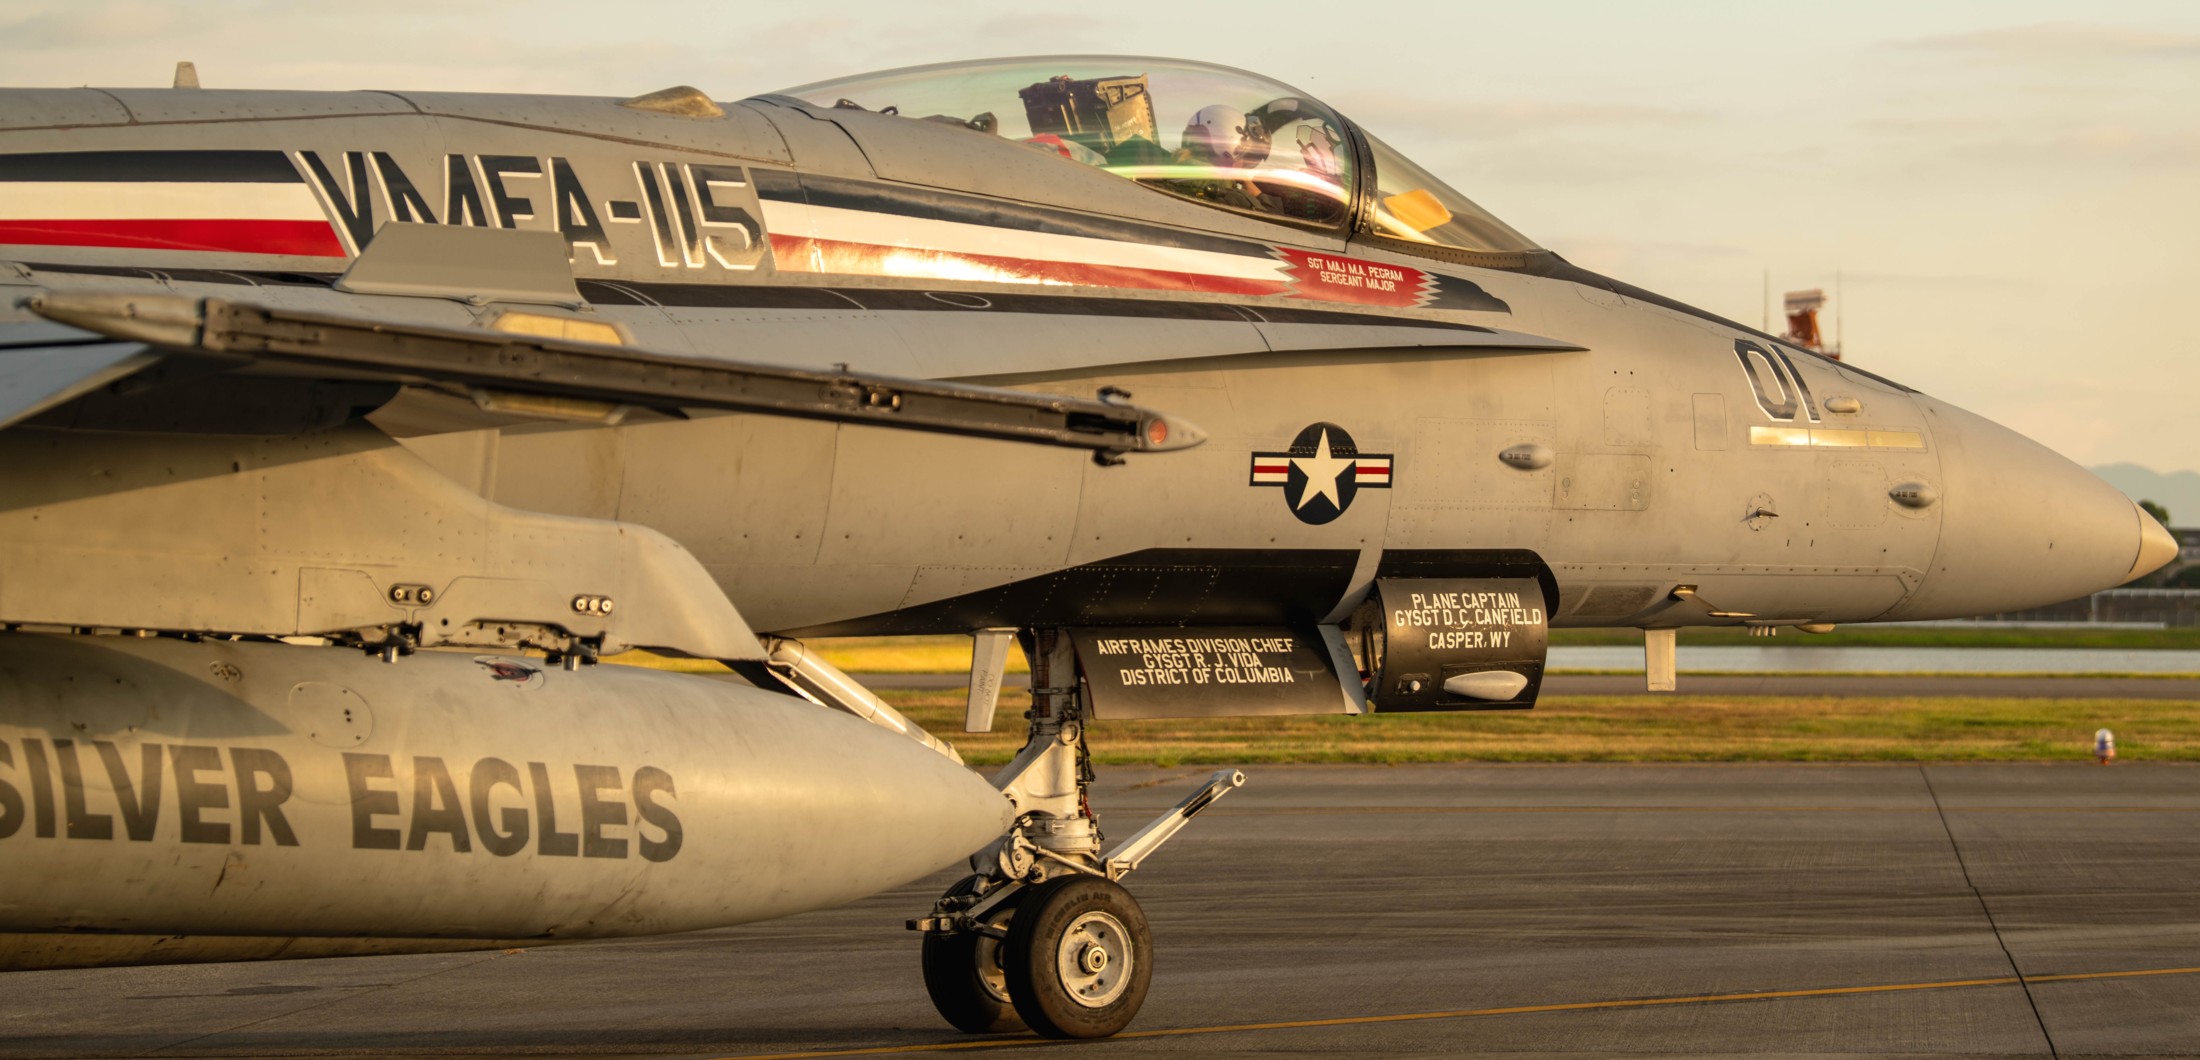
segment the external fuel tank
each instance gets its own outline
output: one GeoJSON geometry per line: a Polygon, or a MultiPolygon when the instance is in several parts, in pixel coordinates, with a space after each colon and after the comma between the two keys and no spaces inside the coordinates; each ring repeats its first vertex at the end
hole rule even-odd
{"type": "Polygon", "coordinates": [[[357,650],[266,642],[11,633],[0,635],[0,835],[8,841],[8,871],[0,874],[0,968],[451,949],[653,934],[736,924],[838,904],[935,870],[997,838],[1013,815],[1010,804],[979,775],[925,746],[850,716],[732,681],[602,664],[568,672],[529,658],[426,651],[389,663],[357,650]],[[269,924],[294,937],[265,938],[269,924]]]}

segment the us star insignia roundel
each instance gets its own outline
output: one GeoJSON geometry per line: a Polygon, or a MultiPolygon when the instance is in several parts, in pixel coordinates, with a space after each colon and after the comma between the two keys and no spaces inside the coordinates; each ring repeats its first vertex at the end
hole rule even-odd
{"type": "Polygon", "coordinates": [[[1318,422],[1301,429],[1287,451],[1252,453],[1249,485],[1281,487],[1287,507],[1302,522],[1319,525],[1335,520],[1350,506],[1358,490],[1391,488],[1393,455],[1360,453],[1348,431],[1334,423],[1318,422]]]}

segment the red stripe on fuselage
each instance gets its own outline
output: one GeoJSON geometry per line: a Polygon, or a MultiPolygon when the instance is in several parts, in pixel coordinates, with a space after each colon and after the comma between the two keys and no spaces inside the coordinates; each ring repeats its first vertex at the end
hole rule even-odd
{"type": "Polygon", "coordinates": [[[822,273],[1003,283],[1047,284],[1243,295],[1283,294],[1289,283],[1280,279],[1272,281],[1184,272],[887,246],[775,234],[771,238],[779,269],[822,273]]]}
{"type": "Polygon", "coordinates": [[[290,255],[320,257],[342,257],[346,255],[331,226],[323,221],[247,219],[60,219],[0,221],[0,244],[75,246],[290,255]]]}

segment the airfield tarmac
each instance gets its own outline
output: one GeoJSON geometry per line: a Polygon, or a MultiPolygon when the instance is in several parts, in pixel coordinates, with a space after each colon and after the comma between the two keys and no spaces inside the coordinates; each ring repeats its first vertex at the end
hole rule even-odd
{"type": "MultiPolygon", "coordinates": [[[[13,974],[0,978],[0,1057],[535,1054],[741,1057],[946,1052],[983,1055],[1259,1055],[2200,1056],[2200,765],[1753,765],[1265,766],[1130,879],[1152,922],[1159,956],[1152,994],[1130,1033],[1113,1041],[1065,1045],[955,1034],[930,1011],[903,919],[921,912],[951,872],[836,910],[723,931],[517,952],[13,974]]],[[[1106,769],[1094,795],[1107,828],[1123,835],[1203,779],[1206,769],[1106,769]]]]}

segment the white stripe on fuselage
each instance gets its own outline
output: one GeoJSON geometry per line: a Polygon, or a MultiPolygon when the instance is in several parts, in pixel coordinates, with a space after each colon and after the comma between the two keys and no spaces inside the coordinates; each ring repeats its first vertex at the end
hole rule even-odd
{"type": "Polygon", "coordinates": [[[24,182],[0,182],[0,220],[112,220],[157,219],[322,220],[326,219],[307,187],[301,183],[159,182],[24,182]]]}
{"type": "Polygon", "coordinates": [[[1274,259],[1072,235],[1036,232],[876,212],[767,200],[763,201],[766,229],[776,234],[845,242],[944,252],[1188,273],[1202,275],[1272,281],[1286,280],[1284,262],[1274,259]]]}

